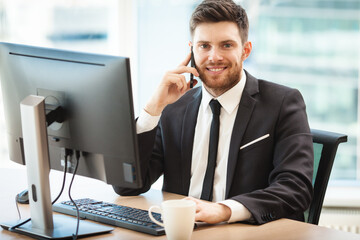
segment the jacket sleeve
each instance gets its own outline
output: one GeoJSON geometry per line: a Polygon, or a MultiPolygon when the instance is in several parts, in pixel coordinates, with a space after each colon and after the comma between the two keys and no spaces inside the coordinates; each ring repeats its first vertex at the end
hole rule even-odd
{"type": "Polygon", "coordinates": [[[284,95],[277,123],[276,123],[274,132],[275,141],[272,159],[273,168],[268,179],[269,185],[265,188],[235,196],[231,198],[243,204],[252,214],[252,219],[256,224],[261,224],[284,217],[296,219],[303,218],[303,213],[309,206],[312,198],[313,190],[312,186],[313,164],[313,145],[305,108],[305,104],[299,91],[292,90],[284,95]]]}
{"type": "Polygon", "coordinates": [[[147,132],[142,133],[137,135],[138,138],[139,154],[141,169],[141,175],[143,183],[142,187],[138,189],[124,188],[117,186],[112,185],[114,190],[118,195],[129,196],[134,196],[148,191],[153,183],[162,175],[163,171],[163,159],[161,139],[161,130],[159,126],[152,130],[147,132]]]}

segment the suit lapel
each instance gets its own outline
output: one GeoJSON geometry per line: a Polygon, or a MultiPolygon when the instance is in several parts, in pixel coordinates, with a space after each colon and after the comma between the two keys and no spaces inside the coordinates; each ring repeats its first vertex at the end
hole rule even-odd
{"type": "Polygon", "coordinates": [[[199,108],[202,96],[201,91],[201,87],[199,87],[193,97],[192,101],[189,102],[185,111],[183,118],[181,141],[181,157],[182,161],[181,168],[183,179],[182,184],[183,182],[183,192],[187,195],[189,190],[191,174],[191,164],[193,148],[194,136],[197,119],[198,113],[199,108]]]}
{"type": "Polygon", "coordinates": [[[250,119],[256,103],[256,101],[253,97],[253,95],[259,92],[258,87],[258,80],[245,71],[247,78],[246,83],[239,105],[232,133],[229,151],[229,156],[228,160],[227,173],[226,189],[225,200],[228,196],[234,174],[237,161],[238,154],[241,142],[247,126],[250,119]]]}

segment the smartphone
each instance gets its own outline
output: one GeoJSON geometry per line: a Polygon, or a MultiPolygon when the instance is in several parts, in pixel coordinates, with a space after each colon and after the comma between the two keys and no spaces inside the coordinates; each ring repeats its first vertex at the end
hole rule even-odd
{"type": "MultiPolygon", "coordinates": [[[[190,66],[195,68],[195,64],[193,50],[193,46],[191,46],[191,55],[190,66]]],[[[191,72],[190,74],[190,88],[193,88],[194,78],[194,76],[191,72]]]]}

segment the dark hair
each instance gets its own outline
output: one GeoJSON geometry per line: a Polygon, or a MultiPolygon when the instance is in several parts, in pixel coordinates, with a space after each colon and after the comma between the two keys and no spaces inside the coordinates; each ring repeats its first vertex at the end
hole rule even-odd
{"type": "Polygon", "coordinates": [[[239,29],[241,39],[243,44],[248,40],[249,23],[247,15],[244,9],[239,5],[235,3],[231,0],[205,0],[197,6],[192,15],[190,21],[190,32],[193,37],[195,29],[199,24],[204,23],[212,22],[214,23],[222,21],[227,21],[236,23],[239,29]]]}

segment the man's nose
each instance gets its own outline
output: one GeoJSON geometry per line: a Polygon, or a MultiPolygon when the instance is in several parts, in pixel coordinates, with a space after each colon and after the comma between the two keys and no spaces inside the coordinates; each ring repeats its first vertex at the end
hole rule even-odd
{"type": "Polygon", "coordinates": [[[216,48],[212,48],[214,49],[210,49],[212,50],[210,51],[209,52],[208,60],[212,62],[215,62],[223,60],[223,57],[220,50],[216,48]]]}

